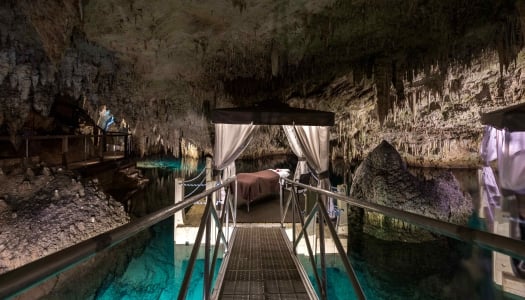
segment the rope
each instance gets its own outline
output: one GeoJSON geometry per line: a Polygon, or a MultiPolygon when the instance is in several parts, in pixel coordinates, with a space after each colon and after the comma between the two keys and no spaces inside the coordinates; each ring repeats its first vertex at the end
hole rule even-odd
{"type": "Polygon", "coordinates": [[[200,182],[202,183],[196,184],[189,184],[185,183],[182,185],[186,187],[187,186],[189,187],[198,186],[196,187],[201,186],[207,186],[201,182],[205,182],[204,181],[204,179],[200,182]]]}
{"type": "MultiPolygon", "coordinates": [[[[205,186],[207,185],[203,184],[206,178],[204,177],[200,183],[201,184],[194,184],[190,186],[196,186],[194,190],[192,191],[187,195],[185,195],[185,198],[189,197],[195,193],[198,189],[198,187],[205,186]]],[[[186,186],[185,184],[184,186],[186,186]]]]}
{"type": "Polygon", "coordinates": [[[196,176],[193,178],[188,180],[184,180],[183,183],[196,181],[201,175],[205,173],[206,169],[207,168],[203,168],[201,172],[196,176]]]}

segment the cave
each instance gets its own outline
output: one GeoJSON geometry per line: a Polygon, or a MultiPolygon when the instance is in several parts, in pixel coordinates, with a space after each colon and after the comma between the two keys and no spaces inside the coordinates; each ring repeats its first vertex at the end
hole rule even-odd
{"type": "MultiPolygon", "coordinates": [[[[36,240],[41,229],[0,230],[0,262],[1,274],[28,262],[127,223],[165,205],[155,202],[150,208],[130,202],[134,194],[144,195],[147,181],[135,165],[161,159],[169,162],[187,160],[196,165],[214,155],[215,131],[212,120],[213,110],[273,106],[333,112],[335,124],[330,127],[330,169],[350,191],[358,167],[386,143],[399,154],[400,164],[426,174],[432,170],[475,171],[485,165],[480,153],[486,127],[482,115],[525,102],[525,2],[518,0],[389,0],[253,1],[247,0],[203,1],[80,0],[6,0],[0,3],[0,214],[2,226],[46,222],[51,216],[68,221],[76,210],[83,222],[62,224],[42,250],[30,249],[11,256],[11,240],[23,233],[36,240]],[[95,226],[100,210],[111,220],[95,226]],[[51,215],[48,199],[56,209],[51,215]],[[84,209],[90,200],[97,203],[84,209]]],[[[293,168],[298,162],[292,157],[267,166],[268,158],[294,155],[281,129],[262,126],[240,158],[256,166],[293,168]]],[[[376,232],[379,236],[366,236],[351,247],[363,251],[361,242],[377,247],[384,242],[383,225],[411,231],[410,225],[358,211],[347,221],[357,234],[376,232]]],[[[520,277],[513,282],[507,273],[487,284],[504,291],[503,282],[510,279],[514,294],[525,298],[525,285],[520,277]]],[[[402,239],[412,239],[401,233],[399,240],[389,241],[400,261],[388,270],[410,273],[395,266],[407,265],[402,239]]],[[[422,248],[409,248],[408,253],[416,253],[445,240],[426,242],[422,248]]],[[[161,181],[168,177],[160,171],[149,171],[161,181]]],[[[441,259],[460,261],[458,257],[436,255],[441,259]]],[[[438,280],[418,274],[426,283],[438,280]]],[[[145,241],[136,237],[137,250],[145,241]]],[[[378,195],[376,190],[363,192],[367,195],[378,195]]],[[[159,189],[172,196],[162,183],[159,189]]],[[[129,249],[130,257],[141,251],[129,249]]],[[[433,272],[435,266],[422,264],[433,272]]],[[[475,207],[483,217],[483,208],[475,207]]],[[[408,182],[416,179],[403,175],[408,182]]],[[[365,252],[361,258],[371,259],[365,252]]]]}

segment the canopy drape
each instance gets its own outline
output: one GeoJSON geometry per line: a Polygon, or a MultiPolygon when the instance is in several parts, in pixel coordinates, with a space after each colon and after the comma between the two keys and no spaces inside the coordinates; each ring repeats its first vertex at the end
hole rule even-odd
{"type": "Polygon", "coordinates": [[[498,144],[501,145],[501,133],[496,128],[489,126],[485,126],[484,133],[480,149],[480,154],[483,161],[485,165],[489,165],[490,162],[498,158],[498,144]]]}
{"type": "Polygon", "coordinates": [[[506,130],[503,130],[503,140],[501,146],[498,147],[498,165],[500,184],[502,188],[516,192],[520,194],[525,194],[525,132],[510,132],[506,130]]]}
{"type": "Polygon", "coordinates": [[[235,161],[250,143],[253,137],[253,134],[257,126],[252,124],[225,124],[221,123],[219,124],[215,124],[215,137],[214,158],[215,170],[223,170],[222,177],[224,179],[234,176],[236,174],[235,161]]]}
{"type": "Polygon", "coordinates": [[[480,152],[487,166],[489,161],[495,158],[494,153],[497,153],[499,181],[500,186],[504,189],[513,191],[520,194],[525,194],[525,122],[523,122],[525,115],[525,102],[517,105],[512,106],[486,113],[481,115],[481,122],[487,126],[482,147],[486,147],[480,152]]]}
{"type": "MultiPolygon", "coordinates": [[[[329,171],[329,127],[334,125],[334,113],[329,112],[290,107],[282,103],[274,101],[269,101],[265,104],[248,108],[229,108],[217,109],[212,112],[211,119],[215,126],[214,164],[216,170],[222,170],[222,179],[228,178],[236,174],[234,162],[245,149],[251,140],[257,125],[283,125],[288,140],[294,154],[298,156],[298,165],[293,179],[298,180],[301,174],[308,172],[308,165],[312,168],[319,178],[318,188],[330,189],[329,171]]],[[[325,200],[327,209],[331,217],[335,215],[334,203],[323,196],[325,200]]]]}
{"type": "MultiPolygon", "coordinates": [[[[303,153],[308,163],[314,170],[319,180],[318,187],[329,191],[331,186],[329,176],[329,126],[295,126],[295,131],[303,153]]],[[[333,201],[322,194],[328,212],[331,218],[335,217],[335,209],[333,201]]]]}
{"type": "Polygon", "coordinates": [[[294,126],[290,125],[282,125],[284,130],[290,146],[294,154],[297,156],[298,160],[294,174],[293,181],[299,181],[301,175],[309,173],[308,165],[305,157],[303,153],[302,147],[297,137],[294,126]]]}
{"type": "Polygon", "coordinates": [[[499,206],[500,205],[501,195],[493,170],[490,166],[490,162],[498,158],[498,145],[501,145],[501,132],[490,126],[486,126],[485,128],[480,150],[480,155],[484,163],[483,167],[478,170],[478,180],[480,183],[480,199],[487,203],[488,211],[483,213],[489,214],[486,216],[490,221],[494,221],[494,207],[499,206]]]}

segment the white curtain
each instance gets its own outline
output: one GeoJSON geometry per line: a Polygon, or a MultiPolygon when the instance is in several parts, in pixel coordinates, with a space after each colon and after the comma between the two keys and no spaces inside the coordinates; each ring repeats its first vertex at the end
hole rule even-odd
{"type": "Polygon", "coordinates": [[[499,178],[501,187],[505,189],[511,190],[519,194],[525,194],[525,132],[510,132],[505,130],[501,130],[503,139],[498,147],[498,162],[499,178]]]}
{"type": "Polygon", "coordinates": [[[500,205],[501,194],[495,178],[493,170],[490,166],[490,162],[498,158],[498,145],[501,145],[501,132],[492,126],[485,126],[484,133],[480,149],[480,155],[485,165],[478,170],[478,179],[481,189],[480,199],[486,204],[488,217],[491,221],[494,219],[494,213],[493,208],[500,205]]]}
{"type": "Polygon", "coordinates": [[[500,206],[501,200],[501,194],[496,181],[492,168],[489,166],[484,166],[478,170],[478,179],[480,183],[480,199],[485,203],[488,209],[489,210],[483,213],[488,213],[488,217],[491,222],[494,218],[494,207],[500,206]]]}
{"type": "Polygon", "coordinates": [[[302,150],[301,144],[299,142],[293,125],[282,125],[283,128],[287,137],[290,146],[293,152],[298,158],[298,162],[294,173],[293,180],[295,181],[299,181],[300,175],[309,173],[307,162],[302,150]]]}
{"type": "MultiPolygon", "coordinates": [[[[331,187],[329,176],[329,126],[297,126],[296,124],[295,129],[297,137],[303,153],[310,167],[312,167],[319,177],[318,187],[329,191],[331,187]]],[[[334,201],[323,195],[326,207],[331,218],[335,217],[335,208],[334,201]]]]}
{"type": "Polygon", "coordinates": [[[487,166],[493,160],[497,159],[498,155],[497,148],[498,150],[498,144],[501,144],[501,135],[497,129],[491,126],[485,126],[484,133],[480,150],[481,157],[487,166]],[[500,141],[498,142],[499,137],[500,141]]]}
{"type": "Polygon", "coordinates": [[[215,169],[222,170],[222,179],[230,178],[236,174],[235,161],[250,143],[253,136],[254,131],[258,126],[251,124],[225,124],[221,123],[219,124],[215,124],[215,135],[214,158],[215,169]]]}

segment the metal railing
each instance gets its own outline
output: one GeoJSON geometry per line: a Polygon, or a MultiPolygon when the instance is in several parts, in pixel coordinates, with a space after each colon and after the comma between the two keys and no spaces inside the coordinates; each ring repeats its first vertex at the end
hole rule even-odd
{"type": "MultiPolygon", "coordinates": [[[[60,153],[62,157],[62,164],[66,165],[70,163],[85,161],[91,158],[96,157],[103,161],[106,152],[122,153],[126,157],[130,156],[132,147],[131,143],[132,141],[130,133],[108,132],[101,132],[103,133],[68,135],[18,135],[14,138],[20,142],[24,142],[24,153],[19,158],[29,159],[32,156],[41,154],[41,150],[36,150],[30,146],[31,141],[41,141],[56,140],[60,141],[60,153]],[[70,142],[73,140],[82,140],[83,147],[81,159],[72,160],[70,156],[70,142]]],[[[11,141],[11,137],[5,136],[0,136],[0,141],[11,141]]]]}
{"type": "MultiPolygon", "coordinates": [[[[325,244],[325,225],[329,231],[355,292],[358,299],[366,299],[355,272],[350,264],[349,259],[328,214],[325,204],[326,194],[321,197],[317,197],[316,203],[306,217],[299,211],[298,186],[306,190],[325,191],[321,189],[315,189],[308,185],[302,184],[286,178],[281,178],[281,225],[284,226],[284,220],[291,203],[292,221],[292,244],[294,252],[297,256],[297,247],[303,236],[307,248],[309,260],[312,266],[313,274],[319,289],[320,299],[328,299],[327,288],[327,276],[325,244]],[[321,271],[320,275],[318,271],[314,253],[308,236],[307,229],[313,220],[317,220],[319,227],[319,244],[321,271]],[[283,208],[282,191],[285,185],[289,188],[290,194],[287,202],[283,208]],[[296,217],[298,215],[301,227],[299,235],[296,238],[296,217]]],[[[327,192],[334,198],[335,193],[327,192]]]]}
{"type": "MultiPolygon", "coordinates": [[[[222,183],[199,194],[188,198],[129,223],[44,257],[23,266],[0,275],[0,299],[16,296],[59,273],[135,235],[143,230],[172,216],[177,212],[197,202],[204,197],[208,199],[204,216],[201,221],[197,240],[195,245],[200,244],[205,230],[205,246],[208,251],[210,244],[210,238],[211,220],[214,219],[219,230],[217,241],[221,240],[225,245],[229,245],[229,232],[223,230],[223,224],[227,229],[229,225],[229,215],[228,211],[232,212],[230,200],[226,202],[223,210],[220,214],[211,200],[213,193],[223,188],[228,188],[231,182],[237,181],[236,177],[232,177],[222,183]]],[[[211,272],[215,267],[218,250],[214,250],[213,261],[211,261],[207,250],[205,266],[206,270],[204,284],[206,299],[209,299],[210,287],[212,280],[211,272]]],[[[195,262],[196,256],[195,248],[199,246],[194,246],[189,265],[186,272],[191,272],[185,275],[183,286],[180,291],[179,300],[184,298],[195,262]]],[[[235,214],[231,215],[235,218],[235,214]]]]}
{"type": "Polygon", "coordinates": [[[326,300],[326,273],[324,243],[324,225],[328,228],[348,276],[359,299],[366,299],[335,229],[329,218],[324,202],[327,197],[340,200],[348,204],[416,225],[432,232],[476,245],[480,247],[506,254],[519,259],[525,259],[525,241],[515,239],[468,227],[434,219],[428,217],[373,203],[356,200],[344,195],[338,194],[291,180],[286,178],[281,178],[281,189],[285,187],[291,192],[287,202],[284,204],[281,191],[281,225],[284,226],[284,218],[291,204],[292,206],[292,242],[295,253],[300,240],[304,237],[315,277],[320,290],[321,298],[326,300]],[[318,274],[311,245],[306,230],[308,225],[318,217],[320,246],[321,275],[318,274]],[[314,206],[305,218],[299,210],[299,201],[297,193],[298,188],[314,192],[319,195],[314,206]],[[299,235],[295,237],[296,217],[299,217],[301,228],[299,235]]]}
{"type": "MultiPolygon", "coordinates": [[[[236,186],[236,176],[227,180],[217,187],[226,189],[226,199],[223,206],[218,209],[214,201],[211,193],[207,195],[206,205],[202,216],[200,224],[192,250],[188,264],[180,290],[177,299],[181,300],[185,299],[189,286],[191,278],[203,236],[205,233],[203,284],[203,299],[211,299],[212,292],[216,295],[219,291],[216,289],[212,291],[212,285],[214,272],[218,257],[219,251],[219,245],[222,240],[225,247],[225,254],[229,251],[230,244],[229,219],[231,214],[234,227],[236,224],[234,209],[236,207],[231,201],[235,199],[232,195],[229,183],[235,180],[235,188],[236,186]],[[213,254],[210,258],[211,242],[211,238],[212,218],[218,230],[216,237],[213,254]],[[227,231],[222,231],[224,227],[227,231]]],[[[217,190],[215,187],[213,190],[217,190]]]]}

